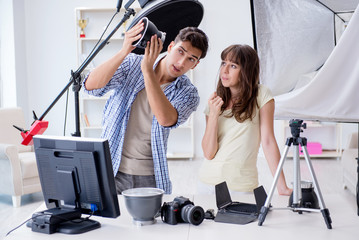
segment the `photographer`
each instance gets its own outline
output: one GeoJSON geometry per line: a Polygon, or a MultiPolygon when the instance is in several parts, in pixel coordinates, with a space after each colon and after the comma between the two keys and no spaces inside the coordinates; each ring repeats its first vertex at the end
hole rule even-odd
{"type": "Polygon", "coordinates": [[[169,176],[166,156],[167,142],[170,130],[185,122],[193,111],[195,111],[199,103],[198,90],[184,74],[191,69],[195,69],[201,58],[205,57],[208,47],[208,38],[199,28],[190,27],[182,29],[174,40],[168,45],[167,54],[162,58],[158,58],[162,48],[162,42],[154,35],[147,44],[144,56],[130,53],[135,48],[131,44],[141,37],[141,32],[145,27],[141,21],[125,33],[122,49],[110,59],[93,70],[84,82],[85,89],[90,94],[96,96],[102,96],[109,91],[114,90],[104,109],[102,138],[108,139],[110,148],[117,191],[120,195],[125,189],[140,187],[157,187],[162,189],[168,194],[172,192],[169,176]]]}

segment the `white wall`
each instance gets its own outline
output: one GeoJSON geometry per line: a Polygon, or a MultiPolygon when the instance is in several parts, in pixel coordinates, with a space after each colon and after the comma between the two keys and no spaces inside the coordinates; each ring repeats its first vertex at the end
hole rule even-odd
{"type": "MultiPolygon", "coordinates": [[[[5,30],[8,34],[4,37],[12,37],[15,45],[12,55],[7,55],[6,62],[16,65],[16,75],[9,77],[17,80],[17,104],[24,108],[29,127],[32,121],[32,109],[40,116],[70,80],[70,70],[77,70],[76,51],[76,29],[74,8],[79,7],[116,7],[117,0],[66,0],[58,1],[36,0],[27,1],[23,0],[0,0],[2,5],[6,2],[13,2],[14,19],[5,25],[6,29],[11,24],[16,25],[14,30],[5,30]]],[[[200,26],[208,35],[210,40],[210,48],[207,56],[197,67],[195,73],[195,83],[198,88],[201,100],[198,110],[194,115],[195,135],[195,157],[202,157],[201,142],[205,127],[203,111],[209,95],[214,91],[220,60],[220,52],[230,44],[237,43],[252,45],[252,31],[250,9],[250,0],[228,0],[222,1],[202,0],[205,12],[204,18],[200,26]]],[[[51,123],[45,134],[62,135],[65,110],[65,94],[45,118],[51,123]]],[[[73,94],[70,88],[70,96],[67,135],[75,131],[74,126],[73,94]]],[[[1,20],[3,23],[3,10],[1,6],[1,20]]],[[[355,127],[351,129],[347,131],[357,131],[355,127]]],[[[281,129],[277,129],[279,137],[281,129]]],[[[122,1],[124,5],[128,1],[122,1]]],[[[282,143],[279,140],[280,148],[282,143]]],[[[348,138],[344,135],[343,139],[348,138]]]]}
{"type": "MultiPolygon", "coordinates": [[[[42,115],[50,104],[60,93],[70,80],[71,74],[71,70],[77,70],[76,51],[76,42],[75,8],[87,6],[90,7],[110,7],[114,6],[116,1],[76,0],[51,1],[41,0],[25,1],[26,22],[25,20],[26,29],[27,69],[28,80],[29,104],[30,108],[28,113],[31,117],[31,110],[35,110],[38,116],[42,115]]],[[[66,94],[64,95],[45,117],[45,120],[49,121],[49,127],[45,134],[62,135],[65,114],[66,94]]],[[[74,126],[74,99],[71,86],[69,93],[68,127],[66,134],[69,135],[75,131],[74,126]]]]}
{"type": "Polygon", "coordinates": [[[14,6],[12,1],[0,0],[0,22],[5,24],[1,24],[0,30],[1,44],[2,51],[0,56],[1,68],[1,79],[2,79],[0,91],[0,95],[2,106],[7,107],[17,106],[16,97],[16,85],[15,46],[14,21],[14,6]],[[6,91],[3,90],[6,89],[6,91]]]}

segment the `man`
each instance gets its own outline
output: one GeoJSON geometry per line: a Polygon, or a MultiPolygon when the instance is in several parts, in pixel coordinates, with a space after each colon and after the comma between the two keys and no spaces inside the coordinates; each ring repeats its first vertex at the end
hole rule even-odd
{"type": "Polygon", "coordinates": [[[195,27],[183,28],[172,43],[168,46],[167,53],[163,58],[158,58],[163,46],[155,34],[147,44],[144,55],[137,55],[130,52],[135,48],[131,44],[141,38],[141,32],[145,27],[141,21],[126,33],[122,48],[119,52],[107,61],[93,70],[84,82],[85,91],[96,96],[103,96],[107,91],[114,90],[105,107],[104,112],[102,137],[108,139],[110,147],[117,191],[120,195],[126,189],[138,187],[159,187],[169,194],[172,190],[166,157],[167,143],[170,129],[175,128],[186,121],[192,112],[196,110],[199,103],[199,96],[196,88],[184,74],[191,69],[196,67],[200,59],[205,57],[208,47],[208,39],[204,32],[195,27]]]}

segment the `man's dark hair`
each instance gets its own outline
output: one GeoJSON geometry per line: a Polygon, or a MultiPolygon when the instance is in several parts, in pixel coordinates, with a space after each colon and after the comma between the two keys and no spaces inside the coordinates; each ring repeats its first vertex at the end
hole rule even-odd
{"type": "Polygon", "coordinates": [[[206,34],[201,30],[195,27],[187,27],[182,29],[176,37],[174,42],[177,43],[180,41],[184,42],[185,41],[189,41],[193,47],[200,49],[202,52],[200,59],[205,57],[207,53],[208,47],[208,38],[206,34]]]}

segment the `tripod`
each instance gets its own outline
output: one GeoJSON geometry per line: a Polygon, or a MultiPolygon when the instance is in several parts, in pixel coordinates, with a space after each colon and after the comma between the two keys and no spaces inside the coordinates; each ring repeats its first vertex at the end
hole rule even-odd
{"type": "Polygon", "coordinates": [[[293,199],[292,204],[287,207],[295,212],[302,213],[303,211],[316,212],[321,212],[323,216],[328,229],[332,228],[331,224],[332,222],[330,216],[329,211],[326,207],[312,166],[307,149],[307,139],[303,137],[300,137],[300,132],[303,132],[302,127],[306,129],[306,123],[302,124],[303,120],[296,119],[292,119],[289,123],[291,129],[292,137],[287,137],[284,153],[281,158],[277,169],[275,174],[273,183],[270,191],[265,203],[262,207],[258,219],[258,225],[262,226],[270,207],[271,200],[281,172],[290,146],[293,144],[293,158],[294,170],[293,193],[293,199]],[[299,144],[301,145],[303,150],[305,159],[309,169],[313,182],[315,188],[318,195],[319,205],[320,209],[318,209],[303,207],[301,186],[299,148],[299,144]]]}

